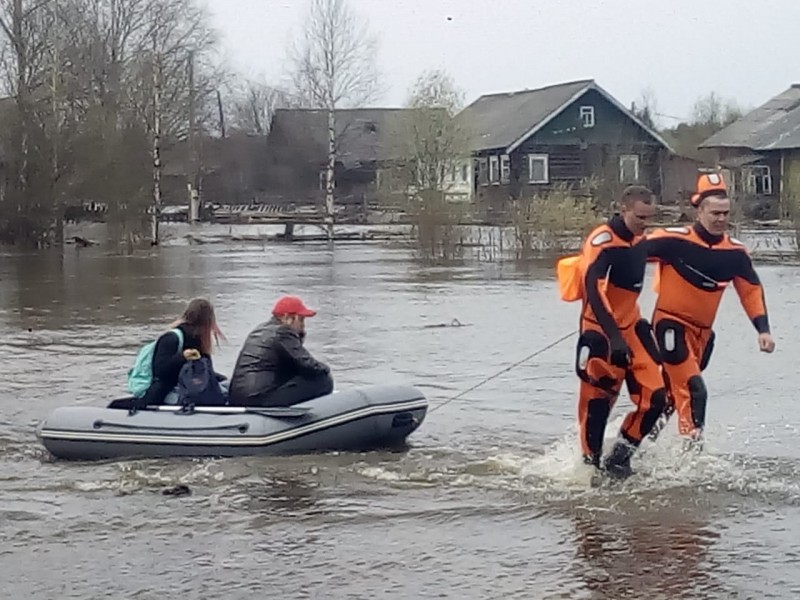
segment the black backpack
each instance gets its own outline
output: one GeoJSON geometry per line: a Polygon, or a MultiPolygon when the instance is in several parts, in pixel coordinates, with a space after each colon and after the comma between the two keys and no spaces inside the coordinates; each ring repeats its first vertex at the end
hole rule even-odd
{"type": "Polygon", "coordinates": [[[178,380],[178,403],[183,406],[223,406],[227,404],[227,399],[220,386],[210,359],[203,357],[199,359],[187,361],[181,369],[178,380]]]}

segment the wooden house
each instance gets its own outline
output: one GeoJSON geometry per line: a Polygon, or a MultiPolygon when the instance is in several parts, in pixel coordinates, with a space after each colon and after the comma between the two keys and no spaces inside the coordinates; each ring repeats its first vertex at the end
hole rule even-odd
{"type": "MultiPolygon", "coordinates": [[[[336,164],[335,168],[336,204],[342,207],[361,207],[378,202],[383,186],[381,182],[382,174],[390,172],[394,166],[404,161],[407,153],[401,133],[410,126],[411,110],[398,108],[361,108],[335,110],[336,164]]],[[[325,109],[277,109],[273,117],[268,140],[268,165],[271,191],[288,202],[320,206],[324,204],[328,155],[328,115],[325,109]]]]}
{"type": "Polygon", "coordinates": [[[473,159],[473,197],[480,203],[499,205],[512,199],[544,192],[561,183],[593,195],[601,203],[607,203],[620,188],[629,184],[644,184],[660,195],[663,187],[661,161],[674,153],[662,137],[591,79],[586,79],[530,90],[482,95],[458,115],[461,125],[469,131],[469,144],[473,159]]]}
{"type": "Polygon", "coordinates": [[[734,200],[740,201],[746,215],[766,219],[788,216],[790,212],[796,211],[800,200],[800,84],[793,84],[787,89],[702,142],[700,148],[715,150],[717,166],[728,174],[734,200]]]}

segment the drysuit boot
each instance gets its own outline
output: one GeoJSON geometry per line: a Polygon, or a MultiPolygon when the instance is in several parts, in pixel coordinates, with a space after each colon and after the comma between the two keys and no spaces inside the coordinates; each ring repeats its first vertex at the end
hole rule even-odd
{"type": "Polygon", "coordinates": [[[588,466],[594,467],[592,470],[592,474],[589,483],[592,488],[599,487],[603,484],[604,476],[601,467],[601,456],[598,454],[594,455],[583,455],[583,463],[588,466]]]}
{"type": "Polygon", "coordinates": [[[611,452],[606,458],[604,464],[605,470],[610,477],[621,480],[626,479],[633,474],[630,464],[630,460],[635,451],[635,447],[624,441],[618,441],[613,448],[611,452]]]}
{"type": "Polygon", "coordinates": [[[702,454],[704,447],[703,433],[702,429],[697,429],[689,436],[684,438],[682,446],[683,452],[685,453],[702,454]]]}
{"type": "Polygon", "coordinates": [[[583,464],[593,466],[600,469],[600,455],[583,455],[583,464]]]}

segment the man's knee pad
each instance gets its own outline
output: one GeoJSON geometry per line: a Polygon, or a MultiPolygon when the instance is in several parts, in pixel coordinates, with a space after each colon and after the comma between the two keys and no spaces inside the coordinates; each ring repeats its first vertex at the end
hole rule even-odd
{"type": "Polygon", "coordinates": [[[634,327],[635,334],[650,357],[654,361],[657,363],[661,363],[663,359],[662,359],[654,333],[649,322],[645,319],[640,319],[634,327]]]}
{"type": "Polygon", "coordinates": [[[611,377],[603,376],[596,381],[589,377],[587,370],[590,359],[596,359],[605,361],[609,360],[610,345],[606,337],[598,331],[589,330],[581,333],[577,343],[575,369],[576,373],[580,379],[590,384],[605,390],[611,390],[616,383],[611,377]]]}
{"type": "Polygon", "coordinates": [[[692,417],[695,427],[702,428],[704,425],[708,395],[707,389],[701,376],[696,375],[689,378],[687,383],[691,401],[691,409],[692,417]]]}
{"type": "Polygon", "coordinates": [[[689,357],[689,352],[685,338],[685,329],[682,323],[669,319],[661,319],[656,323],[655,330],[655,335],[663,362],[672,365],[677,365],[683,363],[689,357]]]}
{"type": "Polygon", "coordinates": [[[577,342],[576,355],[576,368],[585,369],[589,359],[594,358],[607,359],[610,351],[609,343],[605,336],[599,332],[590,330],[581,333],[577,342]]]}
{"type": "Polygon", "coordinates": [[[639,435],[643,437],[649,434],[664,411],[667,405],[667,392],[665,388],[659,388],[653,392],[650,401],[650,406],[641,419],[639,435]]]}
{"type": "Polygon", "coordinates": [[[666,388],[659,388],[653,392],[650,403],[651,409],[656,412],[660,415],[664,411],[667,406],[668,402],[668,397],[666,388]]]}

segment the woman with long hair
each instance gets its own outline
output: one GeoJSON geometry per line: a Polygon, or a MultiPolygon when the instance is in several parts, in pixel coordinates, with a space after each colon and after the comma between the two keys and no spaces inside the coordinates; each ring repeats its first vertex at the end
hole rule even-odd
{"type": "Polygon", "coordinates": [[[164,333],[158,338],[153,353],[152,382],[139,404],[142,406],[178,403],[176,388],[181,369],[187,360],[198,360],[202,357],[210,359],[215,341],[218,346],[220,337],[225,338],[217,324],[213,306],[206,298],[194,298],[188,303],[181,316],[170,325],[170,330],[164,333]],[[182,332],[183,344],[181,341],[173,329],[178,329],[182,332]]]}

